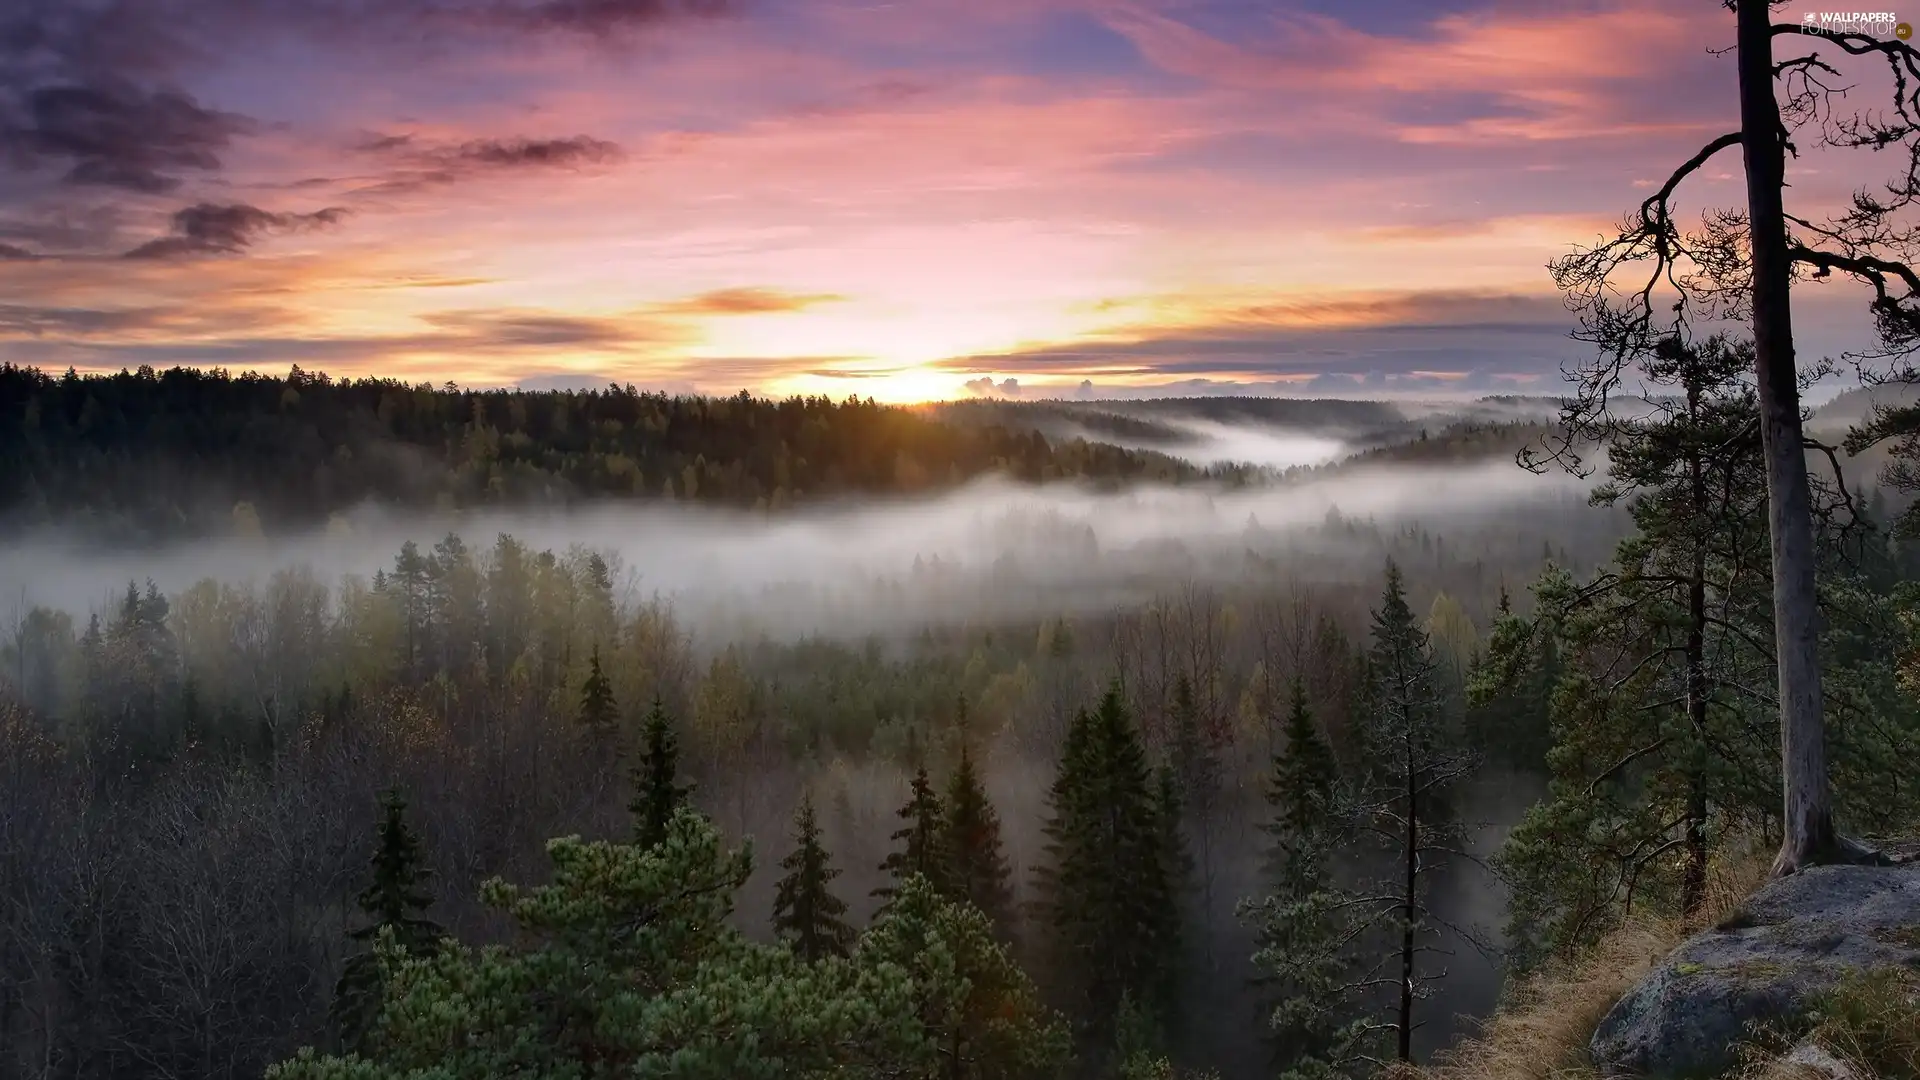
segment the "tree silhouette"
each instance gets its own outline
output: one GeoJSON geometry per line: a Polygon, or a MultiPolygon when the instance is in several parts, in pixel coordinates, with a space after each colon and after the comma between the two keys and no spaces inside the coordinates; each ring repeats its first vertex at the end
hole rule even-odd
{"type": "Polygon", "coordinates": [[[1037,878],[1039,920],[1046,931],[1063,997],[1073,1003],[1068,1013],[1078,1022],[1083,1050],[1095,1057],[1110,1051],[1123,999],[1135,1001],[1164,1018],[1174,942],[1169,937],[1176,900],[1158,787],[1117,684],[1109,687],[1095,712],[1082,708],[1068,730],[1057,775],[1049,793],[1050,815],[1045,827],[1047,859],[1037,878]]]}
{"type": "Polygon", "coordinates": [[[419,956],[429,953],[444,934],[440,926],[424,915],[433,898],[422,889],[430,873],[423,865],[418,842],[405,821],[406,803],[396,790],[383,797],[381,822],[371,863],[371,881],[356,899],[368,922],[348,936],[368,947],[349,958],[337,985],[331,1016],[342,1041],[350,1048],[360,1045],[370,1033],[380,1013],[384,991],[382,966],[371,946],[386,939],[409,955],[419,956]]]}
{"type": "Polygon", "coordinates": [[[691,785],[680,785],[677,781],[678,747],[671,720],[660,697],[656,696],[645,721],[643,757],[633,770],[635,794],[629,808],[632,815],[635,842],[642,847],[651,847],[664,841],[675,811],[685,804],[693,789],[691,785]]]}
{"type": "Polygon", "coordinates": [[[988,798],[968,747],[963,741],[957,765],[947,790],[944,846],[947,859],[946,882],[951,894],[972,904],[991,919],[996,933],[1003,941],[1012,938],[1014,917],[1010,866],[1003,850],[1000,819],[988,798]]]}
{"type": "Polygon", "coordinates": [[[926,769],[922,764],[911,779],[909,800],[896,812],[904,824],[889,837],[897,844],[878,868],[890,877],[888,882],[874,889],[870,895],[889,901],[907,878],[917,874],[926,878],[935,890],[945,895],[948,891],[943,806],[932,785],[926,769]]]}
{"type": "Polygon", "coordinates": [[[786,873],[777,883],[774,913],[774,930],[804,959],[813,963],[831,956],[846,956],[856,936],[845,920],[846,904],[832,893],[830,885],[841,871],[831,866],[829,853],[825,850],[810,793],[804,796],[795,816],[794,850],[779,864],[786,873]]]}
{"type": "Polygon", "coordinates": [[[609,736],[618,724],[618,710],[610,682],[602,670],[598,644],[591,652],[589,673],[582,687],[578,716],[579,724],[586,730],[599,737],[609,736]]]}

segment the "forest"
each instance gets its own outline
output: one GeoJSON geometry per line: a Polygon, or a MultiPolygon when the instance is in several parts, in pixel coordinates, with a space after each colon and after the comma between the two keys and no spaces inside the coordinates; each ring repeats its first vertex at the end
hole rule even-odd
{"type": "MultiPolygon", "coordinates": [[[[1609,231],[1548,263],[1578,359],[1526,396],[1435,403],[1238,397],[1026,400],[1019,380],[975,364],[1133,380],[1233,363],[1287,386],[1506,385],[1468,341],[1524,340],[1534,376],[1555,358],[1526,287],[1430,253],[1461,221],[1405,219],[1424,247],[1396,247],[1376,177],[1334,178],[1313,154],[1288,167],[1368,194],[1354,225],[1380,278],[1431,286],[1343,311],[1306,290],[1361,278],[1250,218],[1203,235],[1237,261],[1277,237],[1289,281],[1162,340],[1144,327],[1030,353],[949,357],[900,374],[970,380],[976,400],[923,404],[474,387],[178,367],[97,374],[0,365],[0,1080],[734,1080],[1601,1080],[1603,1018],[1639,989],[1712,996],[1674,947],[1696,934],[1769,934],[1753,890],[1911,871],[1894,860],[1920,839],[1920,231],[1920,51],[1891,14],[1823,13],[1777,24],[1769,0],[1725,0],[1731,25],[1700,41],[1731,79],[1659,83],[1644,11],[1623,54],[1609,22],[1551,35],[1507,18],[1491,38],[1470,18],[1341,36],[1357,52],[1391,43],[1431,86],[1366,74],[1338,97],[1380,84],[1391,157],[1432,163],[1449,93],[1476,77],[1472,153],[1509,165],[1481,135],[1528,132],[1527,193],[1454,168],[1409,172],[1394,195],[1444,210],[1450,184],[1473,184],[1467,224],[1593,220],[1531,190],[1632,182],[1635,202],[1609,231]],[[1543,83],[1512,42],[1578,43],[1543,83]],[[1634,152],[1699,135],[1704,145],[1645,176],[1634,152]],[[1876,184],[1854,187],[1861,154],[1896,162],[1876,184]]],[[[19,159],[53,155],[72,183],[170,189],[176,167],[210,170],[251,118],[210,112],[194,138],[132,138],[201,110],[181,91],[127,112],[133,77],[91,89],[21,80],[19,159]]],[[[1920,981],[1886,961],[1778,1009],[1797,1029],[1742,1032],[1715,1080],[1780,1080],[1788,1047],[1828,1054],[1825,1077],[1920,1079],[1920,981]]],[[[210,297],[245,251],[360,213],[205,205],[130,254],[174,254],[210,297]]],[[[662,15],[668,4],[493,5],[486,23],[556,32],[662,15]]],[[[21,307],[20,357],[180,355],[44,342],[36,310],[81,325],[84,309],[21,307]]],[[[132,22],[99,50],[159,78],[170,29],[132,22]]],[[[1161,13],[1141,14],[1205,67],[1244,69],[1226,42],[1161,13]]],[[[35,16],[5,36],[21,61],[59,71],[64,30],[35,16]]],[[[99,259],[1,244],[24,286],[99,259]]],[[[556,144],[482,140],[440,162],[499,167],[556,144]]],[[[1742,995],[1724,1014],[1784,984],[1762,954],[1739,952],[1742,995]]],[[[1848,934],[1808,931],[1792,947],[1837,957],[1848,934]]],[[[553,73],[518,37],[513,79],[553,73]]],[[[930,315],[968,322],[955,277],[930,315]]],[[[1914,948],[1908,922],[1853,937],[1914,948]]],[[[760,196],[707,187],[700,207],[760,196]]]]}
{"type": "MultiPolygon", "coordinates": [[[[1589,947],[1636,910],[1689,911],[1730,853],[1777,844],[1780,777],[1765,487],[1746,347],[1716,339],[1672,352],[1659,405],[1609,433],[1602,475],[1553,483],[1512,463],[1551,430],[1527,420],[1413,420],[1323,466],[1211,473],[1103,444],[1028,442],[1050,518],[968,484],[909,496],[873,473],[842,481],[886,491],[827,546],[848,546],[841,607],[807,607],[808,555],[785,555],[810,509],[785,503],[723,520],[725,533],[762,538],[741,562],[786,564],[733,582],[723,616],[664,568],[720,534],[639,529],[688,501],[606,496],[614,519],[535,518],[533,507],[431,504],[476,475],[448,435],[494,413],[552,418],[623,409],[706,419],[680,448],[742,462],[791,419],[815,447],[946,446],[959,457],[1029,435],[928,435],[941,419],[878,406],[557,394],[504,396],[189,373],[59,379],[9,372],[42,422],[10,451],[83,477],[68,526],[214,503],[136,478],[205,475],[226,511],[104,548],[0,562],[19,601],[0,642],[0,1074],[39,1077],[475,1078],[496,1076],[1367,1077],[1384,1065],[1439,1056],[1520,977],[1589,947]],[[351,484],[316,503],[261,478],[228,393],[288,399],[269,430],[400,396],[390,427],[445,455],[413,494],[424,515],[375,525],[342,512],[351,484]],[[202,415],[192,462],[110,448],[202,415]],[[1062,461],[1102,462],[1138,483],[1070,498],[1062,461]],[[984,515],[977,538],[943,551],[915,524],[984,515]],[[1147,498],[1155,489],[1201,500],[1170,516],[1147,498]],[[490,527],[520,516],[552,546],[490,527]],[[52,578],[84,583],[42,602],[52,578]],[[132,484],[150,500],[114,510],[132,484]]],[[[1816,472],[1825,708],[1838,820],[1851,836],[1889,835],[1920,820],[1920,793],[1900,765],[1920,749],[1914,657],[1920,562],[1901,520],[1914,444],[1895,436],[1885,470],[1816,472]]],[[[517,457],[590,476],[621,438],[604,419],[608,442],[570,442],[564,425],[497,442],[517,457]]],[[[1904,413],[1866,410],[1896,434],[1904,413]]]]}
{"type": "Polygon", "coordinates": [[[300,530],[364,502],[450,508],[578,501],[620,495],[775,509],[806,500],[931,490],[995,472],[1030,482],[1069,478],[1105,481],[1235,480],[1248,470],[1199,466],[1161,452],[1075,438],[1051,444],[1035,424],[947,423],[916,409],[883,408],[865,400],[670,397],[618,386],[592,391],[463,390],[384,379],[335,380],[294,367],[284,378],[179,368],[84,378],[0,365],[0,529],[15,533],[48,526],[70,526],[99,543],[149,543],[226,529],[235,503],[248,503],[251,525],[271,533],[300,530]]]}
{"type": "MultiPolygon", "coordinates": [[[[1551,419],[1550,402],[1455,402],[1414,411],[1383,402],[1246,398],[1164,399],[1130,402],[968,401],[889,409],[861,399],[668,396],[615,385],[592,391],[478,390],[376,379],[341,380],[293,367],[284,377],[184,368],[126,371],[96,378],[0,364],[0,536],[61,531],[95,545],[144,545],[242,530],[273,536],[297,534],[367,504],[443,510],[583,505],[613,497],[767,511],[861,497],[938,492],[992,475],[1032,485],[1069,479],[1113,490],[1124,484],[1209,482],[1231,488],[1364,450],[1406,449],[1426,432],[1465,426],[1517,447],[1522,425],[1551,419]],[[1281,462],[1205,455],[1197,425],[1228,426],[1320,439],[1335,450],[1281,462]]],[[[1458,436],[1442,442],[1457,452],[1468,444],[1458,436]]]]}

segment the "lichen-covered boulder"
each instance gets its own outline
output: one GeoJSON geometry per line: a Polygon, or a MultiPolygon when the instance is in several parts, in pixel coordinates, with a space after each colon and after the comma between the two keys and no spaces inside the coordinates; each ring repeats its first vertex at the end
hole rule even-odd
{"type": "Polygon", "coordinates": [[[1739,1046],[1760,1025],[1789,1023],[1849,973],[1896,965],[1920,972],[1920,862],[1886,867],[1850,866],[1816,867],[1766,885],[1717,927],[1689,940],[1616,1004],[1597,1029],[1590,1045],[1594,1062],[1604,1077],[1686,1080],[1719,1076],[1738,1062],[1739,1046]]]}
{"type": "Polygon", "coordinates": [[[1758,1080],[1873,1080],[1859,1068],[1814,1042],[1802,1042],[1780,1058],[1767,1064],[1759,1074],[1758,1080]]]}

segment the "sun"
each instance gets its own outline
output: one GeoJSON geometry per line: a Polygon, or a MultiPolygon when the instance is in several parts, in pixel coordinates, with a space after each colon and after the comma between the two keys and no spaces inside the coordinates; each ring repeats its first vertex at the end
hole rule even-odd
{"type": "Polygon", "coordinates": [[[901,405],[949,400],[962,394],[964,376],[930,367],[916,365],[902,368],[883,368],[867,371],[852,369],[836,374],[805,373],[781,380],[775,389],[779,394],[822,395],[837,399],[853,396],[873,399],[884,404],[901,405]]]}

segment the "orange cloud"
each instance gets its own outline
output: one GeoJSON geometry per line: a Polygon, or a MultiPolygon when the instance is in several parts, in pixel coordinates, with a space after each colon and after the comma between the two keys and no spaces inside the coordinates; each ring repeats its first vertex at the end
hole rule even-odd
{"type": "Polygon", "coordinates": [[[845,297],[834,294],[790,294],[767,288],[743,287],[715,290],[685,299],[660,305],[655,309],[665,314],[720,316],[769,314],[802,311],[819,304],[843,301],[845,297]]]}

